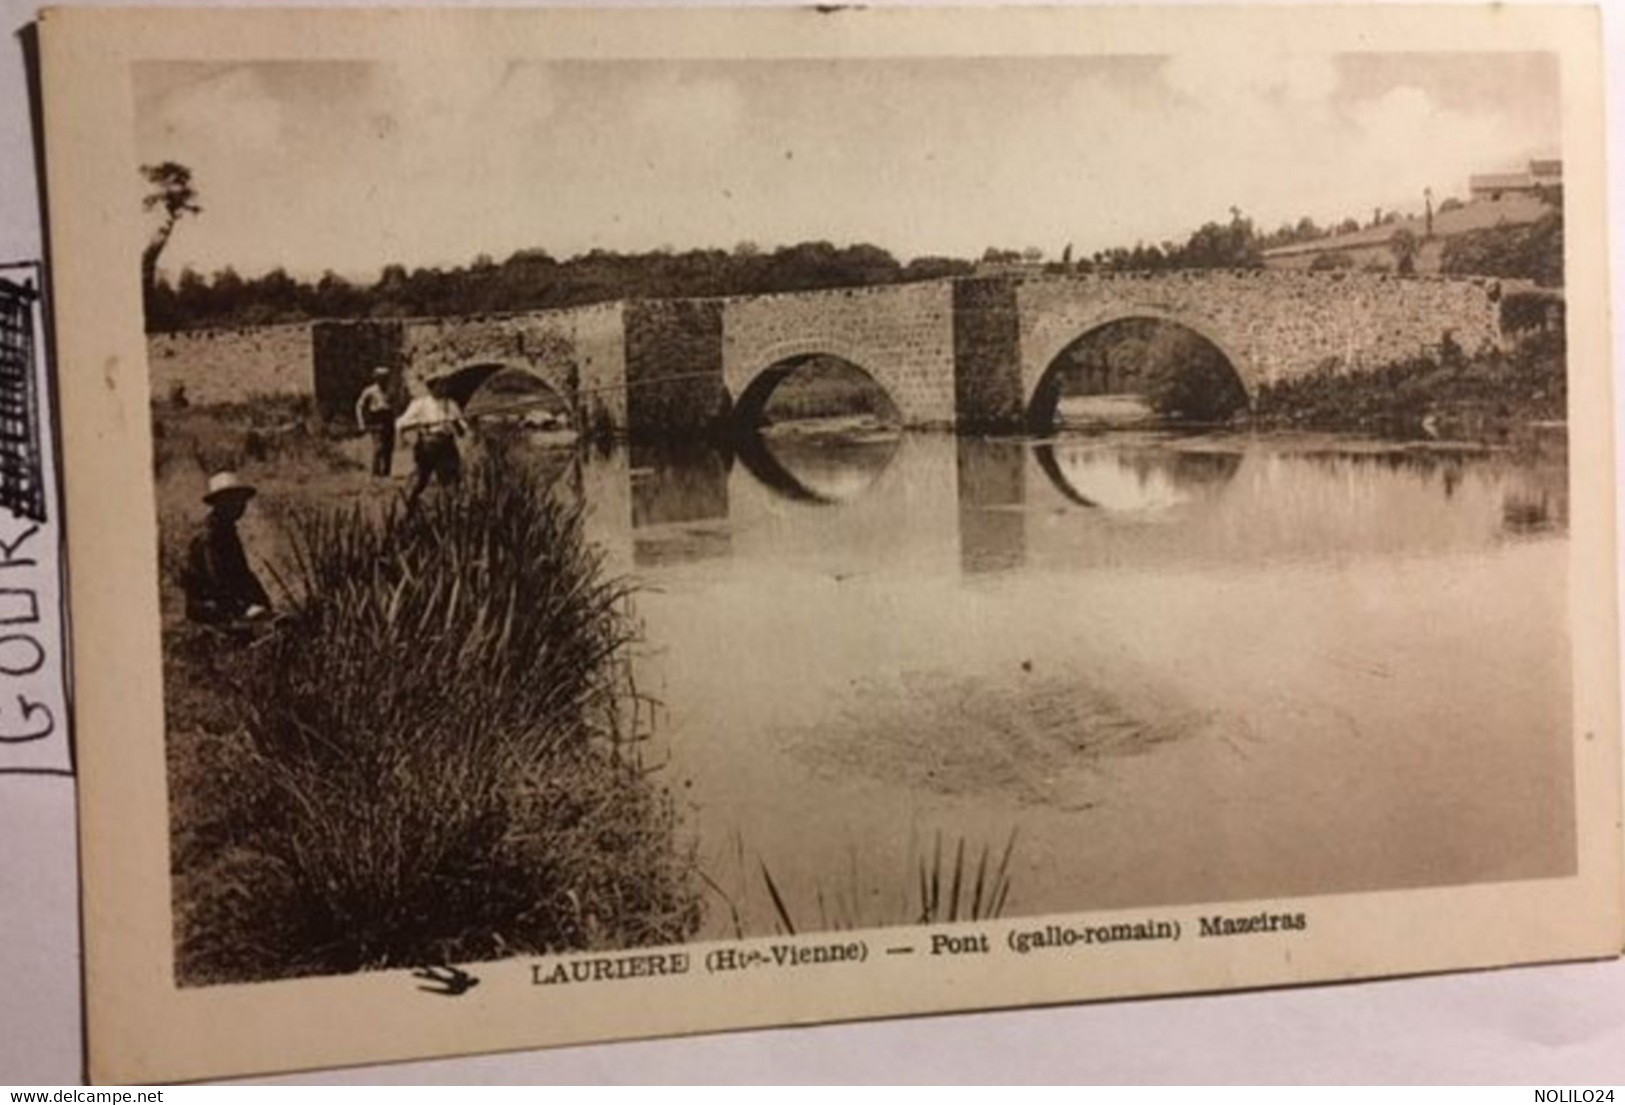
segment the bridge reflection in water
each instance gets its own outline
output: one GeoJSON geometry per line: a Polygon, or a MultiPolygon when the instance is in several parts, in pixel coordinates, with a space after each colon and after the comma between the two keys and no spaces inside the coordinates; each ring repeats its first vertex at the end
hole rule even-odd
{"type": "Polygon", "coordinates": [[[864,880],[906,876],[909,844],[938,830],[997,845],[1018,825],[1014,911],[1031,913],[1553,876],[1574,864],[1566,634],[1567,474],[1565,458],[1413,451],[1328,439],[1118,433],[1031,441],[910,434],[839,441],[791,435],[759,440],[760,451],[615,449],[578,460],[556,486],[587,500],[589,532],[611,566],[648,584],[635,598],[648,640],[637,678],[665,707],[658,736],[710,873],[734,889],[740,839],[800,906],[862,855],[864,880]]]}
{"type": "Polygon", "coordinates": [[[1261,440],[1126,433],[1030,440],[884,433],[827,437],[792,434],[744,439],[735,445],[622,446],[587,457],[560,485],[574,488],[590,506],[589,534],[618,568],[655,568],[736,555],[839,561],[845,556],[921,556],[920,570],[953,562],[965,578],[1024,569],[1154,568],[1213,563],[1237,569],[1279,561],[1448,551],[1499,539],[1561,532],[1567,525],[1567,469],[1561,458],[1512,460],[1502,454],[1448,453],[1320,439],[1261,440]]]}

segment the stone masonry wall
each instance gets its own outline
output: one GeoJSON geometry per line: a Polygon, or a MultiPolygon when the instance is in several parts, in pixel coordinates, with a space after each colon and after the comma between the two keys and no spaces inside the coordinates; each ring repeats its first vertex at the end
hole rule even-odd
{"type": "Polygon", "coordinates": [[[571,311],[573,331],[580,369],[580,403],[587,428],[598,432],[625,432],[628,422],[628,396],[624,304],[614,303],[571,311]]]}
{"type": "Polygon", "coordinates": [[[627,432],[637,438],[681,437],[703,432],[715,426],[727,413],[728,397],[723,385],[723,308],[721,300],[630,301],[624,309],[625,375],[627,391],[627,432]]]}
{"type": "Polygon", "coordinates": [[[164,401],[179,387],[193,404],[238,402],[260,396],[315,396],[326,406],[346,411],[373,364],[396,364],[414,384],[433,373],[493,362],[536,372],[584,414],[585,428],[622,430],[637,436],[671,436],[708,427],[763,371],[790,358],[817,353],[839,356],[873,376],[912,426],[994,427],[1020,424],[1049,365],[1068,344],[1102,325],[1125,317],[1158,317],[1184,324],[1213,342],[1229,358],[1248,390],[1326,366],[1367,368],[1436,348],[1447,331],[1467,351],[1503,345],[1499,297],[1523,286],[1517,282],[1337,272],[1249,271],[1065,277],[1007,277],[706,300],[643,301],[502,316],[316,323],[151,335],[148,342],[153,397],[164,401]]]}
{"type": "Polygon", "coordinates": [[[887,392],[908,425],[951,425],[955,420],[954,389],[953,295],[951,281],[935,281],[914,284],[814,291],[727,299],[723,313],[723,376],[729,391],[736,401],[759,373],[788,358],[815,353],[837,355],[870,375],[887,392]]]}
{"type": "MultiPolygon", "coordinates": [[[[180,382],[193,403],[237,401],[259,395],[311,395],[335,416],[347,413],[378,363],[399,369],[393,387],[400,404],[431,375],[489,362],[533,372],[583,413],[586,429],[626,430],[628,424],[625,304],[617,302],[570,309],[495,316],[398,319],[328,320],[307,324],[153,335],[149,341],[154,395],[162,399],[180,382]]],[[[712,363],[720,337],[712,306],[712,363]]],[[[693,317],[693,307],[670,307],[668,315],[693,317]]]]}
{"type": "Polygon", "coordinates": [[[404,406],[406,392],[398,370],[401,364],[404,326],[400,320],[326,320],[314,324],[311,372],[318,409],[328,418],[351,419],[357,398],[371,380],[374,368],[383,366],[397,370],[387,385],[397,406],[404,406]]]}
{"type": "Polygon", "coordinates": [[[167,401],[179,386],[190,403],[207,405],[240,402],[258,397],[307,396],[313,394],[311,324],[291,324],[235,329],[213,329],[149,335],[147,341],[151,396],[156,400],[167,401]]]}
{"type": "Polygon", "coordinates": [[[1043,373],[1069,342],[1102,325],[1124,317],[1159,317],[1183,324],[1215,343],[1229,359],[1250,393],[1267,382],[1303,375],[1329,363],[1344,369],[1372,367],[1437,347],[1446,330],[1468,351],[1502,344],[1498,301],[1505,281],[1405,278],[1380,274],[1240,271],[1050,278],[1024,280],[1017,293],[1020,306],[1023,391],[1030,403],[1043,373]]]}
{"type": "Polygon", "coordinates": [[[606,378],[620,379],[623,368],[620,341],[620,304],[606,304],[577,309],[554,310],[508,315],[411,319],[407,322],[402,350],[407,379],[416,387],[429,377],[483,363],[498,364],[535,373],[575,408],[585,379],[590,377],[601,387],[606,378]]]}
{"type": "Polygon", "coordinates": [[[1026,405],[1021,380],[1020,318],[1015,282],[1003,278],[959,280],[953,284],[953,321],[956,423],[963,429],[1015,429],[1023,425],[1026,405]]]}

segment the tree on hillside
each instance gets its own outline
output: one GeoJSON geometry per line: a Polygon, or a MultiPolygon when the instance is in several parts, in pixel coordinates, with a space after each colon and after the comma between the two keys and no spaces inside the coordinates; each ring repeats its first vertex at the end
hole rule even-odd
{"type": "Polygon", "coordinates": [[[142,276],[144,292],[149,295],[155,290],[158,260],[180,219],[189,214],[199,214],[203,211],[197,201],[198,193],[192,182],[192,170],[178,163],[166,161],[155,165],[143,165],[140,171],[152,189],[142,200],[143,209],[149,211],[162,210],[162,217],[142,253],[142,276]]]}
{"type": "Polygon", "coordinates": [[[1183,248],[1172,260],[1172,268],[1262,268],[1262,249],[1252,221],[1243,215],[1239,208],[1233,206],[1230,210],[1231,220],[1226,226],[1210,221],[1193,233],[1183,248]]]}
{"type": "Polygon", "coordinates": [[[962,275],[968,275],[974,272],[974,264],[961,259],[936,256],[921,256],[913,259],[904,267],[903,274],[905,279],[913,281],[922,280],[931,280],[962,275]]]}

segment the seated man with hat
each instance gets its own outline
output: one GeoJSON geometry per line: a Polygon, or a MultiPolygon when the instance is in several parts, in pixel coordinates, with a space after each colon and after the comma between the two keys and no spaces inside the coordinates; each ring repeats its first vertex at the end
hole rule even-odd
{"type": "Polygon", "coordinates": [[[211,508],[203,526],[190,542],[181,582],[186,595],[186,616],[190,621],[215,624],[261,618],[270,613],[270,597],[249,565],[236,525],[256,491],[230,470],[211,475],[203,500],[211,508]]]}

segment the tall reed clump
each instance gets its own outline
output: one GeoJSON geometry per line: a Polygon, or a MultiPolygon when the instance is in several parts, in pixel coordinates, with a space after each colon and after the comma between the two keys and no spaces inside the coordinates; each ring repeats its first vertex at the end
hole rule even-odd
{"type": "Polygon", "coordinates": [[[299,516],[289,525],[294,562],[285,621],[244,655],[244,672],[233,696],[244,720],[235,775],[245,780],[241,823],[210,834],[218,847],[191,883],[180,936],[183,975],[199,982],[472,961],[506,955],[678,941],[695,931],[701,909],[671,803],[623,740],[632,703],[626,652],[634,637],[624,583],[608,578],[581,532],[580,510],[543,495],[520,462],[498,453],[453,492],[428,496],[412,513],[397,505],[379,516],[351,508],[299,516]]]}

